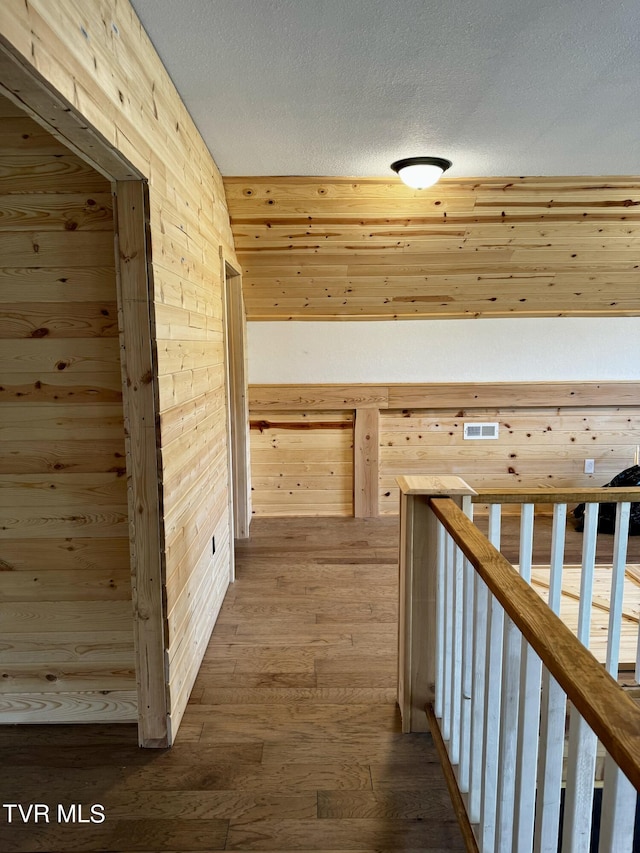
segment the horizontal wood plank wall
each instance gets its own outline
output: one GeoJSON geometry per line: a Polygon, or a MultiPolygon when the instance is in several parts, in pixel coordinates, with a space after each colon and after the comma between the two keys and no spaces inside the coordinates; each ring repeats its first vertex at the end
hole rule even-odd
{"type": "Polygon", "coordinates": [[[267,414],[252,411],[250,418],[252,494],[253,516],[267,516],[308,515],[313,516],[351,516],[353,512],[353,412],[341,411],[313,411],[305,412],[267,414]]]}
{"type": "MultiPolygon", "coordinates": [[[[476,487],[536,487],[600,486],[625,467],[632,465],[640,439],[640,383],[632,382],[478,383],[347,385],[254,385],[249,388],[252,434],[262,425],[291,421],[302,426],[311,415],[327,423],[332,413],[342,417],[368,411],[379,411],[379,420],[363,421],[363,438],[379,429],[378,459],[368,446],[354,447],[343,473],[352,475],[364,457],[377,466],[377,477],[362,476],[359,487],[373,490],[358,496],[357,504],[366,506],[366,515],[398,513],[398,490],[394,479],[401,474],[457,474],[476,487]],[[499,439],[480,441],[462,439],[464,422],[499,422],[499,439]],[[595,459],[595,475],[584,474],[584,458],[595,459]]],[[[287,483],[304,476],[304,464],[287,439],[273,434],[273,445],[269,445],[269,431],[264,427],[259,447],[254,439],[252,471],[257,473],[257,454],[274,449],[269,470],[272,484],[286,468],[287,483]]],[[[292,491],[273,511],[273,501],[261,500],[266,481],[256,477],[254,499],[264,515],[303,515],[303,504],[292,491]]]]}
{"type": "Polygon", "coordinates": [[[337,178],[226,178],[225,183],[236,244],[243,271],[248,320],[308,319],[312,320],[545,316],[640,315],[640,293],[637,283],[640,242],[640,177],[591,177],[443,179],[434,188],[414,192],[397,179],[337,178]]]}
{"type": "Polygon", "coordinates": [[[112,198],[110,184],[6,100],[0,97],[0,233],[2,265],[0,287],[0,563],[0,723],[137,720],[137,706],[130,579],[125,441],[121,395],[112,198]],[[67,192],[56,173],[61,160],[74,176],[72,191],[67,192]]]}
{"type": "Polygon", "coordinates": [[[399,497],[396,476],[403,474],[453,474],[463,477],[476,491],[483,487],[540,488],[582,487],[603,485],[620,471],[634,463],[634,455],[640,440],[640,405],[633,407],[600,409],[560,408],[463,409],[386,411],[381,414],[380,435],[379,502],[381,514],[397,514],[399,497]],[[465,422],[499,422],[499,437],[495,440],[465,440],[462,433],[465,422]],[[595,459],[595,474],[584,474],[584,458],[595,459]]]}
{"type": "MultiPolygon", "coordinates": [[[[229,539],[220,254],[238,268],[221,176],[135,14],[127,0],[101,0],[87,4],[81,0],[30,0],[29,4],[14,2],[0,4],[0,79],[23,103],[56,126],[54,131],[89,158],[97,159],[107,174],[122,181],[133,177],[130,165],[149,181],[151,266],[158,391],[161,507],[163,514],[165,636],[169,706],[168,738],[174,738],[228,583],[230,554],[229,539]],[[55,90],[60,105],[52,107],[37,86],[55,90]],[[20,76],[22,66],[33,68],[43,85],[20,76]],[[113,148],[108,157],[95,142],[98,137],[113,148]]],[[[76,182],[72,170],[66,169],[70,188],[76,182]]]]}

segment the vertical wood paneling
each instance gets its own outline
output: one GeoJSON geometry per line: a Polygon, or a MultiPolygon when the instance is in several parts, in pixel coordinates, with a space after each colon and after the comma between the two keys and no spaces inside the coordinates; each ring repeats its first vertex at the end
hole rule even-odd
{"type": "Polygon", "coordinates": [[[0,358],[2,366],[2,401],[0,405],[0,623],[1,637],[0,722],[136,720],[137,709],[131,607],[125,442],[121,391],[112,201],[109,183],[4,99],[0,99],[2,188],[0,196],[0,233],[3,273],[0,279],[0,358]],[[74,172],[74,191],[69,193],[63,179],[57,178],[57,191],[50,179],[61,156],[74,172]],[[24,289],[11,287],[11,281],[25,282],[24,289]]]}
{"type": "Polygon", "coordinates": [[[378,482],[379,460],[379,410],[371,408],[356,409],[354,436],[354,516],[365,518],[378,516],[378,482]]]}
{"type": "MultiPolygon", "coordinates": [[[[164,621],[170,738],[176,732],[228,582],[230,557],[228,516],[220,252],[237,268],[222,179],[211,157],[128,1],[100,0],[88,4],[79,0],[34,0],[28,3],[9,2],[0,6],[0,32],[5,39],[0,54],[3,84],[55,131],[58,137],[114,179],[148,179],[152,331],[154,335],[158,396],[160,492],[164,554],[164,621]]],[[[80,179],[81,166],[62,158],[54,171],[56,181],[62,174],[70,193],[80,179]]],[[[118,402],[119,389],[100,374],[100,402],[118,402]]],[[[16,374],[15,389],[32,395],[25,374],[16,374]]],[[[74,401],[90,392],[85,382],[74,391],[74,401]]],[[[57,394],[68,393],[68,384],[57,377],[57,394]]],[[[28,254],[29,245],[22,243],[19,250],[28,254]]],[[[91,292],[98,292],[98,282],[91,282],[91,292]]]]}

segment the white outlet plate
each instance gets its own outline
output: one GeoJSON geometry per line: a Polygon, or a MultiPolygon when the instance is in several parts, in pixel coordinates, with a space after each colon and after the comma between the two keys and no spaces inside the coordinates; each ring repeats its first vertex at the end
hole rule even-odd
{"type": "Polygon", "coordinates": [[[584,474],[591,474],[595,473],[595,459],[584,459],[584,474]]]}

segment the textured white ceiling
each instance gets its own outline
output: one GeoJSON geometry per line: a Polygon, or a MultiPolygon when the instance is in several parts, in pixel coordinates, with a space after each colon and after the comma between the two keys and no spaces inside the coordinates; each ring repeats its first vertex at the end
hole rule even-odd
{"type": "Polygon", "coordinates": [[[634,0],[203,0],[131,0],[223,175],[301,175],[392,176],[388,164],[399,157],[428,154],[454,160],[449,176],[640,174],[640,2],[634,0]]]}

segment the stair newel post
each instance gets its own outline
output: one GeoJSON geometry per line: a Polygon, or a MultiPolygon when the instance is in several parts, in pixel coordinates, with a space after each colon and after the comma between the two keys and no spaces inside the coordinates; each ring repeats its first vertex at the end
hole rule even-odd
{"type": "Polygon", "coordinates": [[[405,476],[396,478],[400,489],[399,613],[398,674],[398,702],[401,712],[403,733],[429,731],[425,706],[435,701],[436,667],[441,665],[442,650],[439,646],[437,625],[438,575],[444,567],[438,563],[443,557],[438,548],[438,535],[439,523],[429,505],[429,497],[450,497],[460,505],[464,496],[476,494],[463,479],[452,476],[405,476]]]}

